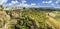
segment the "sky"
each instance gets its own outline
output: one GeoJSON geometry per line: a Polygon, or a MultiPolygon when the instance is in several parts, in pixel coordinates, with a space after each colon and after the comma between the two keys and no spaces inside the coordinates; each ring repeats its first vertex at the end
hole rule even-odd
{"type": "Polygon", "coordinates": [[[9,6],[19,6],[32,7],[53,7],[60,8],[60,0],[0,0],[0,5],[9,6]],[[21,3],[24,2],[24,4],[21,3]]]}

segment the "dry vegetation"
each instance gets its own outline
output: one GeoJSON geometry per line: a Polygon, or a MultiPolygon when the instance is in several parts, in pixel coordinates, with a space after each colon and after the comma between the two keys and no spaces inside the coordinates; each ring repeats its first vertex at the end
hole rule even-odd
{"type": "MultiPolygon", "coordinates": [[[[60,29],[60,23],[56,17],[57,15],[59,17],[59,13],[58,12],[60,11],[44,11],[37,9],[31,8],[33,9],[27,9],[19,10],[21,9],[17,10],[0,10],[0,29],[60,29]]],[[[60,19],[60,18],[59,18],[59,19],[60,19]]]]}

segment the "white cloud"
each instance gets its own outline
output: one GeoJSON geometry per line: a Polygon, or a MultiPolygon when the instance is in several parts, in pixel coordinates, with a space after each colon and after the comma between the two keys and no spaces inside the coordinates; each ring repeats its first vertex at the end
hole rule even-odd
{"type": "Polygon", "coordinates": [[[26,4],[22,5],[21,2],[18,6],[23,7],[27,7],[25,8],[30,7],[32,6],[28,4],[26,4]]]}
{"type": "Polygon", "coordinates": [[[19,6],[23,7],[27,7],[25,8],[30,7],[35,7],[37,5],[34,3],[28,4],[24,4],[24,6],[21,2],[19,6]]]}
{"type": "Polygon", "coordinates": [[[18,3],[18,1],[11,1],[12,4],[14,4],[18,3]]]}
{"type": "Polygon", "coordinates": [[[35,3],[31,3],[32,7],[33,6],[37,5],[35,3]]]}
{"type": "Polygon", "coordinates": [[[25,4],[24,7],[32,7],[28,4],[25,4]]]}
{"type": "Polygon", "coordinates": [[[20,2],[16,1],[10,1],[12,2],[7,5],[13,5],[20,2]]]}
{"type": "Polygon", "coordinates": [[[25,2],[26,4],[26,0],[25,0],[20,1],[24,4],[25,2]]]}
{"type": "Polygon", "coordinates": [[[9,0],[0,0],[0,5],[7,2],[9,0]]]}
{"type": "Polygon", "coordinates": [[[23,5],[26,6],[30,6],[27,4],[23,5]]]}
{"type": "Polygon", "coordinates": [[[47,2],[50,3],[52,3],[52,1],[47,2]]]}
{"type": "Polygon", "coordinates": [[[50,4],[53,6],[54,6],[54,3],[50,4]]]}
{"type": "Polygon", "coordinates": [[[42,3],[49,3],[46,1],[42,1],[42,3]]]}
{"type": "Polygon", "coordinates": [[[57,4],[60,2],[56,1],[56,5],[57,4]]]}
{"type": "Polygon", "coordinates": [[[27,1],[23,0],[25,1],[21,1],[25,4],[20,3],[16,0],[14,1],[10,1],[12,2],[6,5],[12,6],[18,3],[20,4],[16,6],[27,7],[33,7],[37,5],[34,3],[29,4],[25,3],[27,1]]]}
{"type": "Polygon", "coordinates": [[[42,1],[42,3],[48,3],[48,4],[53,2],[51,0],[49,1],[42,1]]]}
{"type": "Polygon", "coordinates": [[[8,5],[12,5],[10,2],[8,5]]]}
{"type": "Polygon", "coordinates": [[[32,7],[36,5],[35,3],[28,4],[27,5],[26,0],[22,0],[22,3],[20,3],[20,6],[27,7],[32,7]],[[22,4],[23,3],[25,4],[22,4]]]}
{"type": "Polygon", "coordinates": [[[25,0],[22,2],[27,2],[25,0]]]}
{"type": "Polygon", "coordinates": [[[60,0],[56,0],[56,4],[59,4],[60,2],[60,0]]]}

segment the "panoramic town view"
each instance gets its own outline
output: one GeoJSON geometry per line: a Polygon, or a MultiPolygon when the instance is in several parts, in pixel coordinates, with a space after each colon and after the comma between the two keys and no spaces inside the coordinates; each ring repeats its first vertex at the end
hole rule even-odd
{"type": "Polygon", "coordinates": [[[0,29],[60,29],[60,0],[0,0],[0,29]]]}

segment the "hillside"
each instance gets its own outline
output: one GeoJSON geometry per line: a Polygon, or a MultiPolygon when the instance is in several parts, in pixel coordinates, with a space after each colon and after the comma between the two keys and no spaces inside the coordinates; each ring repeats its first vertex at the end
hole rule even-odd
{"type": "Polygon", "coordinates": [[[17,10],[0,10],[0,22],[1,26],[0,24],[0,29],[60,29],[60,24],[59,20],[60,18],[58,19],[60,13],[58,12],[60,11],[44,11],[37,9],[26,9],[22,10],[21,9],[17,10]],[[57,17],[56,18],[56,16],[57,16],[57,17]]]}

